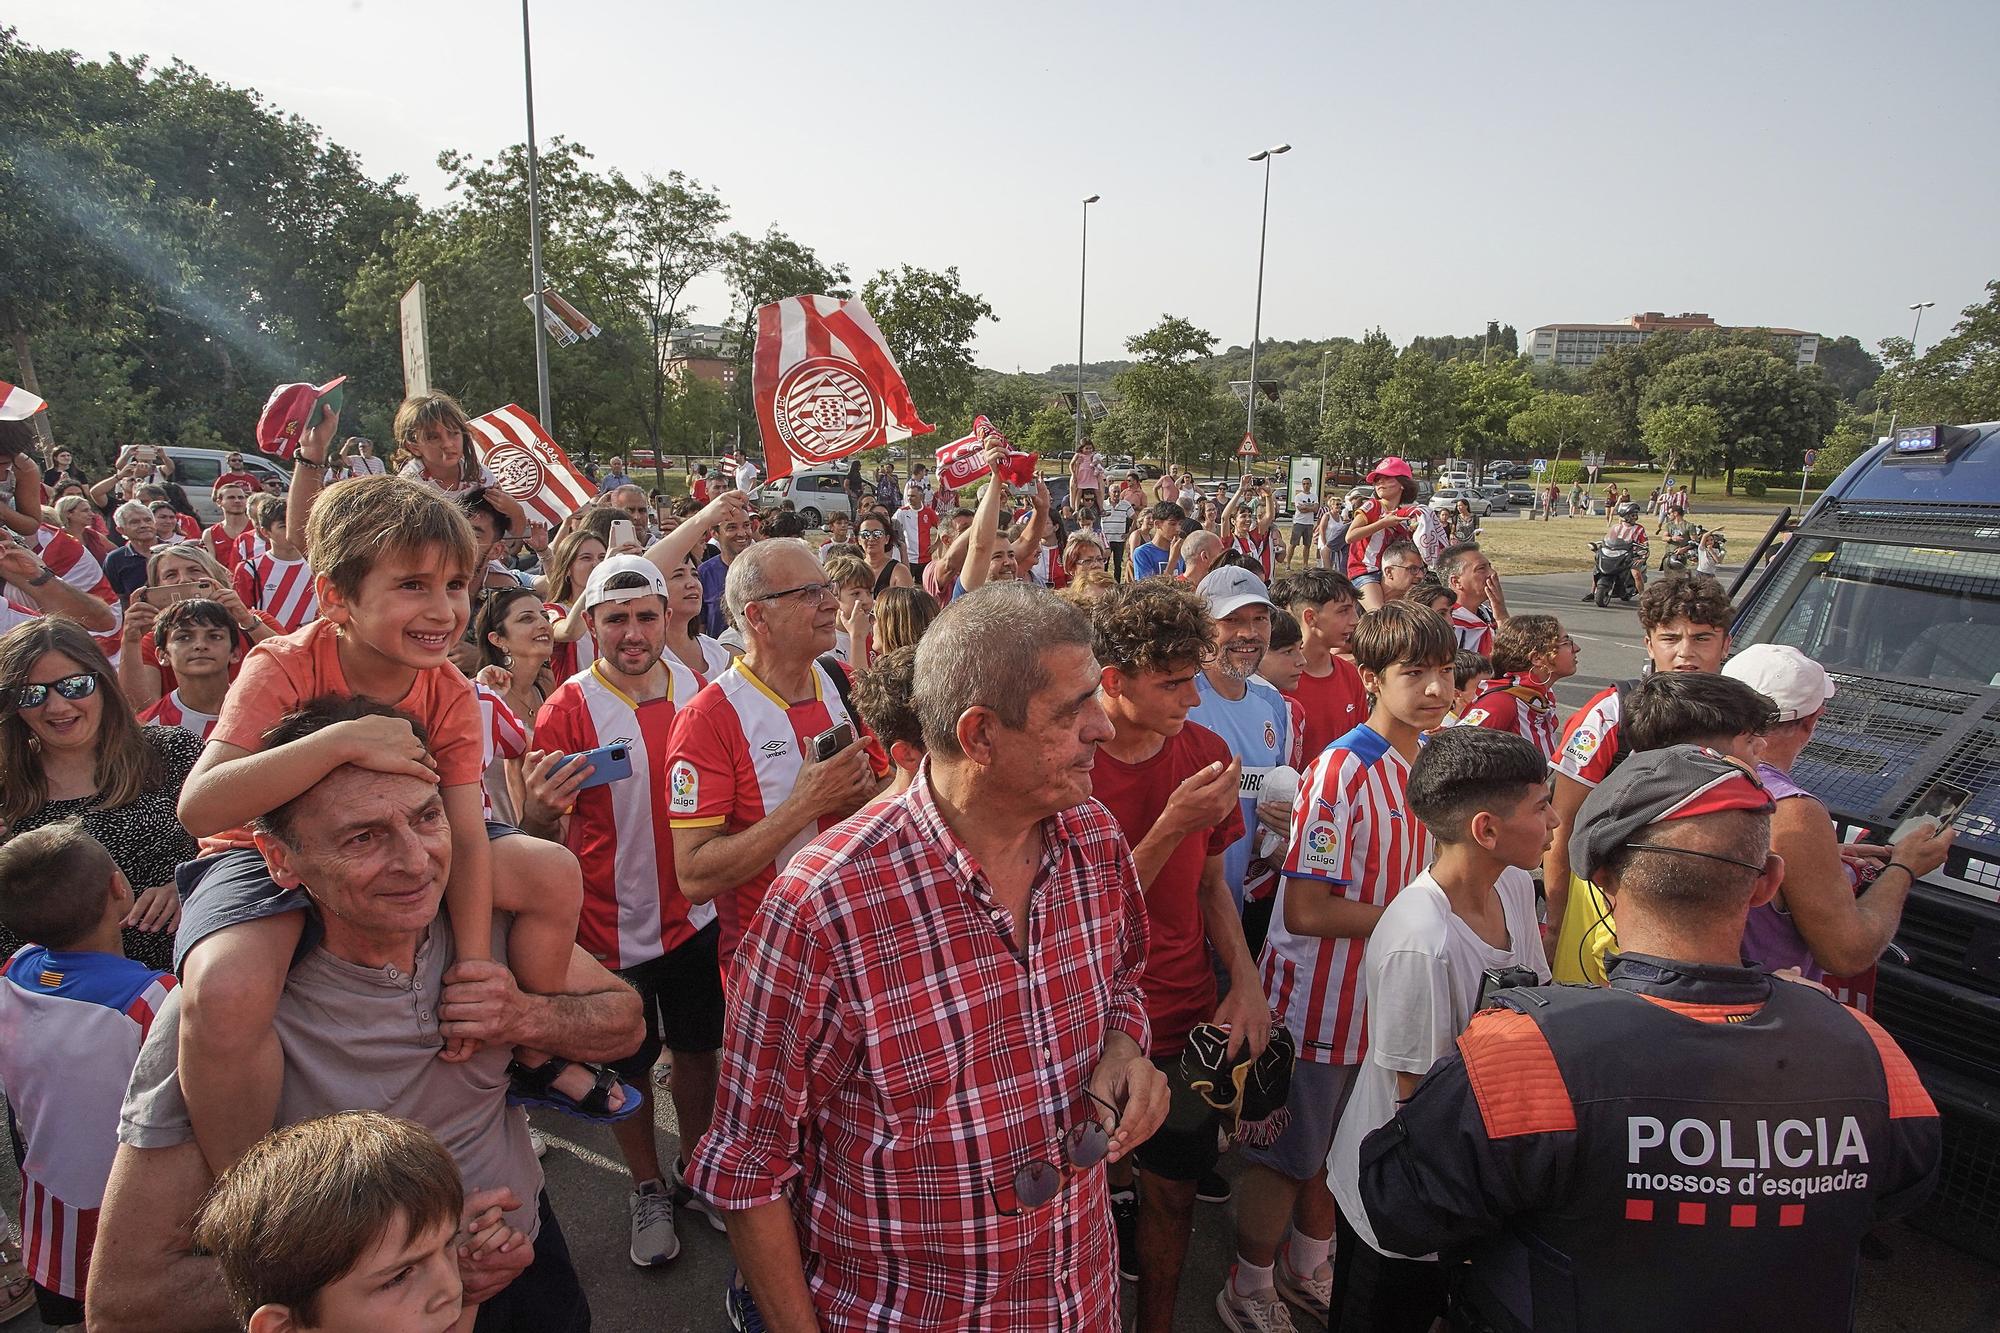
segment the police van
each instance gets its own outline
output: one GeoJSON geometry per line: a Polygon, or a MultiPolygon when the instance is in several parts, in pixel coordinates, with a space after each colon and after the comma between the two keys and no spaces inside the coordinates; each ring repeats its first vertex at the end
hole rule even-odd
{"type": "Polygon", "coordinates": [[[1924,425],[1901,428],[1845,470],[1782,541],[1783,515],[1739,579],[1734,645],[1773,642],[1797,646],[1828,669],[1839,689],[1791,776],[1828,806],[1845,839],[1865,833],[1881,841],[1909,811],[1956,806],[1957,839],[1946,865],[1913,888],[1894,945],[1879,965],[1870,1009],[1913,1057],[1944,1119],[1946,1156],[1939,1190],[1917,1223],[1990,1258],[2000,1259],[2000,422],[1966,426],[1924,425]]]}

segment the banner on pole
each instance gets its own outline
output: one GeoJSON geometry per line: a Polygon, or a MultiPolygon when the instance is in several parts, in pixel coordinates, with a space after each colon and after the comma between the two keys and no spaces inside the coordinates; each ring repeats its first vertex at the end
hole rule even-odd
{"type": "Polygon", "coordinates": [[[402,353],[406,398],[430,393],[427,334],[427,310],[424,284],[419,279],[407,289],[400,301],[402,353]]]}
{"type": "MultiPolygon", "coordinates": [[[[599,336],[601,329],[562,297],[551,287],[544,287],[542,293],[541,314],[547,334],[561,346],[565,347],[599,336]]],[[[532,312],[536,307],[535,297],[530,294],[522,298],[532,312]]]]}
{"type": "Polygon", "coordinates": [[[791,475],[797,468],[824,464],[870,448],[933,432],[933,426],[920,420],[906,384],[877,325],[861,300],[804,294],[758,307],[753,365],[753,390],[770,481],[791,475]]]}
{"type": "Polygon", "coordinates": [[[522,505],[530,519],[554,527],[597,495],[596,487],[580,472],[533,415],[513,403],[470,420],[478,457],[492,472],[501,490],[522,505]]]}

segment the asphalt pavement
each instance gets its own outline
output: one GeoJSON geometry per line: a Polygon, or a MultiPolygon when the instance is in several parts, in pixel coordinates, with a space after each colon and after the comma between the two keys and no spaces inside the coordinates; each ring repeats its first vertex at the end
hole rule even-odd
{"type": "MultiPolygon", "coordinates": [[[[726,1239],[695,1214],[680,1219],[681,1254],[663,1268],[641,1269],[629,1262],[626,1200],[630,1185],[608,1130],[546,1112],[536,1112],[533,1120],[549,1140],[545,1166],[549,1191],[592,1305],[596,1333],[719,1333],[729,1327],[720,1302],[733,1264],[726,1239]]],[[[2000,1333],[2000,1269],[1907,1226],[1894,1223],[1878,1232],[1887,1252],[1863,1260],[1857,1329],[1862,1333],[2000,1333]]],[[[1566,711],[1609,683],[1638,674],[1645,659],[1634,609],[1616,604],[1604,609],[1583,603],[1584,574],[1513,578],[1506,583],[1510,611],[1555,613],[1581,646],[1580,673],[1555,689],[1566,711]]],[[[1231,1238],[1231,1204],[1199,1205],[1174,1325],[1177,1333],[1213,1333],[1222,1328],[1212,1302],[1225,1274],[1231,1238]]],[[[670,1104],[663,1096],[656,1107],[664,1153],[677,1144],[670,1104]]],[[[0,1206],[15,1216],[19,1181],[11,1172],[0,1176],[0,1206]]],[[[6,1326],[8,1333],[45,1328],[32,1312],[6,1326]]],[[[1297,1326],[1310,1332],[1319,1326],[1301,1314],[1297,1326]]],[[[1125,1285],[1128,1326],[1133,1313],[1130,1284],[1125,1285]]],[[[1234,1159],[1224,1158],[1224,1175],[1234,1174],[1234,1159]]]]}

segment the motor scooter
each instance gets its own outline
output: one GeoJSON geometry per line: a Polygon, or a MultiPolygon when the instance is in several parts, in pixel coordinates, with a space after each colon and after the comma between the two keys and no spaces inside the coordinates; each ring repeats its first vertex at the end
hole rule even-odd
{"type": "Polygon", "coordinates": [[[1599,607],[1606,607],[1612,596],[1627,604],[1632,604],[1638,593],[1634,571],[1637,554],[1634,544],[1625,537],[1608,537],[1589,543],[1595,559],[1592,590],[1579,600],[1592,601],[1599,607]]]}

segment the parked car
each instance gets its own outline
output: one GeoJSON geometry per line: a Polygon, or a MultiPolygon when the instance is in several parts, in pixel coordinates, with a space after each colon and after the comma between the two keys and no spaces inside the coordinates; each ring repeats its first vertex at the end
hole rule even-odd
{"type": "Polygon", "coordinates": [[[1511,508],[1511,500],[1508,487],[1497,483],[1489,483],[1478,488],[1480,494],[1488,500],[1490,512],[1505,512],[1511,508]]]}
{"type": "Polygon", "coordinates": [[[633,470],[656,470],[659,465],[655,451],[648,449],[636,449],[631,451],[628,457],[628,467],[633,470]]]}
{"type": "Polygon", "coordinates": [[[844,514],[853,517],[853,509],[845,488],[847,467],[804,468],[787,477],[767,482],[758,491],[758,505],[764,508],[773,508],[788,500],[809,527],[819,528],[826,517],[833,514],[844,514]]]}
{"type": "Polygon", "coordinates": [[[1485,516],[1489,511],[1491,506],[1486,496],[1468,486],[1441,486],[1435,491],[1429,502],[1431,508],[1440,512],[1454,511],[1460,499],[1467,502],[1475,516],[1485,516]]]}
{"type": "MultiPolygon", "coordinates": [[[[220,521],[222,511],[212,498],[213,483],[221,476],[228,451],[167,445],[163,449],[174,465],[174,480],[183,487],[195,512],[205,525],[220,521]]],[[[252,449],[239,452],[244,470],[256,475],[261,479],[276,478],[279,494],[289,489],[290,472],[252,449]]]]}
{"type": "Polygon", "coordinates": [[[1533,508],[1535,498],[1534,494],[1535,488],[1531,483],[1523,481],[1513,481],[1506,484],[1505,489],[1509,502],[1516,507],[1533,508]]]}

